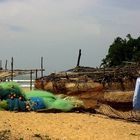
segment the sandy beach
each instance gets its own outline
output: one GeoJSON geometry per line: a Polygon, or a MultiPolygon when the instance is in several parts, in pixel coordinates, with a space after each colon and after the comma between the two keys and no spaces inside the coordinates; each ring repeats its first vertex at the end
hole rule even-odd
{"type": "Polygon", "coordinates": [[[122,120],[118,120],[112,119],[102,115],[97,114],[71,113],[37,113],[35,112],[17,113],[5,111],[0,111],[0,117],[1,115],[0,124],[0,140],[139,140],[140,138],[140,125],[136,123],[129,122],[122,120]]]}

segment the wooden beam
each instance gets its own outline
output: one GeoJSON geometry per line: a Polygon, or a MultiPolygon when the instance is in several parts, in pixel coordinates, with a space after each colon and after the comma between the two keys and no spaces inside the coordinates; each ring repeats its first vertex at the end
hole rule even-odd
{"type": "Polygon", "coordinates": [[[45,71],[45,69],[18,69],[14,69],[14,71],[18,71],[21,72],[19,71],[24,72],[30,72],[32,70],[32,72],[36,72],[36,70],[39,71],[45,71]]]}
{"type": "Polygon", "coordinates": [[[79,53],[78,57],[77,66],[81,65],[80,64],[81,53],[81,49],[79,49],[79,53]]]}

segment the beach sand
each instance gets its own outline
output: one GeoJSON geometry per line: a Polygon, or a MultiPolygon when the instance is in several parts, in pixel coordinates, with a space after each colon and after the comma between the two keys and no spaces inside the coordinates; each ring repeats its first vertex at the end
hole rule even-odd
{"type": "Polygon", "coordinates": [[[140,125],[136,123],[129,122],[122,120],[118,120],[112,119],[102,115],[97,114],[79,113],[45,113],[27,112],[23,113],[19,112],[19,113],[4,111],[0,111],[0,140],[139,140],[140,138],[140,125]]]}

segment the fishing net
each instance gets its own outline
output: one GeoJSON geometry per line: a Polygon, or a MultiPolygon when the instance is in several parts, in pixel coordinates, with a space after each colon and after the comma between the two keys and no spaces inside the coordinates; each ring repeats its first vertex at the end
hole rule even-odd
{"type": "Polygon", "coordinates": [[[7,99],[8,98],[10,94],[15,94],[15,96],[23,96],[24,98],[24,93],[22,89],[19,85],[20,84],[18,84],[14,82],[2,82],[4,83],[0,83],[0,97],[3,101],[3,99],[7,99]]]}
{"type": "Polygon", "coordinates": [[[46,91],[36,90],[31,90],[33,91],[26,92],[25,95],[26,99],[29,99],[31,97],[38,97],[49,98],[56,99],[56,96],[51,93],[46,91]]]}
{"type": "Polygon", "coordinates": [[[5,83],[0,83],[0,97],[2,101],[0,103],[0,110],[7,109],[5,110],[16,111],[25,111],[26,109],[27,102],[28,102],[30,107],[31,107],[31,110],[47,109],[55,109],[63,111],[69,111],[73,108],[74,108],[76,103],[69,100],[63,99],[60,97],[56,96],[51,93],[46,91],[34,90],[24,93],[24,92],[21,87],[17,83],[13,82],[3,82],[5,83]],[[22,100],[19,98],[22,97],[22,100]],[[7,101],[4,101],[5,100],[7,101]]]}
{"type": "MultiPolygon", "coordinates": [[[[26,95],[26,99],[31,100],[29,101],[34,102],[38,104],[37,101],[37,97],[39,101],[39,97],[40,98],[44,99],[41,101],[41,100],[38,102],[43,102],[45,106],[46,109],[58,109],[62,111],[70,111],[73,107],[74,109],[74,106],[72,102],[65,100],[61,99],[49,92],[36,90],[32,90],[34,91],[28,92],[24,95],[26,95]],[[36,97],[36,101],[31,99],[33,99],[33,96],[35,100],[35,96],[36,97]]],[[[36,109],[40,109],[42,108],[38,108],[36,109]]]]}
{"type": "Polygon", "coordinates": [[[17,98],[13,98],[15,99],[7,99],[8,106],[8,110],[13,111],[26,111],[26,102],[17,98]]]}
{"type": "Polygon", "coordinates": [[[99,108],[95,109],[97,113],[103,114],[107,116],[112,118],[123,119],[129,121],[131,121],[140,122],[140,111],[131,110],[129,111],[119,111],[115,109],[108,105],[104,104],[100,104],[99,108]]]}
{"type": "Polygon", "coordinates": [[[30,105],[30,109],[35,111],[41,109],[45,109],[46,107],[45,103],[44,102],[42,97],[30,97],[30,103],[29,101],[30,105]]]}
{"type": "Polygon", "coordinates": [[[69,111],[73,108],[75,107],[73,106],[72,102],[66,100],[60,99],[55,100],[52,104],[51,103],[50,109],[56,109],[64,111],[69,111]]]}
{"type": "Polygon", "coordinates": [[[0,102],[0,110],[7,110],[8,108],[8,102],[5,100],[1,101],[0,102]]]}
{"type": "Polygon", "coordinates": [[[70,101],[74,106],[75,108],[78,107],[76,108],[83,107],[84,107],[84,102],[76,97],[72,96],[68,96],[60,94],[61,95],[56,96],[59,97],[64,100],[70,101]]]}
{"type": "Polygon", "coordinates": [[[47,109],[50,109],[52,105],[56,100],[57,99],[51,98],[43,98],[43,101],[47,109]]]}

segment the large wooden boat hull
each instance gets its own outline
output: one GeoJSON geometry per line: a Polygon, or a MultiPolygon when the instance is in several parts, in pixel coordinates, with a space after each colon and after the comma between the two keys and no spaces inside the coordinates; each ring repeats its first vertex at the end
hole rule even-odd
{"type": "Polygon", "coordinates": [[[85,68],[81,68],[79,71],[79,69],[62,72],[56,74],[54,73],[47,76],[36,79],[35,83],[35,87],[36,89],[40,89],[50,91],[56,94],[64,94],[68,96],[74,96],[78,98],[84,102],[85,106],[85,108],[96,108],[98,105],[98,103],[103,103],[111,105],[113,107],[120,109],[132,109],[132,105],[133,93],[135,86],[136,77],[131,74],[131,78],[129,74],[127,76],[126,74],[122,76],[122,69],[120,74],[119,76],[119,72],[114,73],[108,72],[108,75],[105,75],[102,70],[102,72],[99,72],[99,70],[91,69],[85,70],[85,68]]]}

